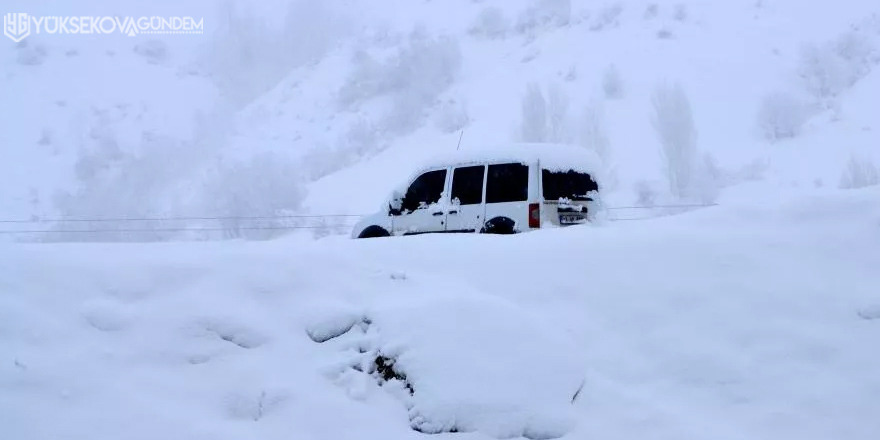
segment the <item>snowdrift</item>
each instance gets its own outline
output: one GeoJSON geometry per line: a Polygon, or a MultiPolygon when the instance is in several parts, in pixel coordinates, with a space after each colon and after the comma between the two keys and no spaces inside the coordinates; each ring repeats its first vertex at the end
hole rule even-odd
{"type": "Polygon", "coordinates": [[[880,333],[877,268],[880,264],[880,195],[874,188],[794,198],[788,203],[729,204],[665,219],[543,231],[517,236],[446,235],[356,241],[335,238],[270,242],[133,245],[17,245],[0,249],[0,437],[21,440],[71,437],[97,439],[289,439],[364,438],[425,439],[422,431],[460,430],[443,437],[468,439],[527,438],[824,439],[842,435],[855,440],[872,440],[879,428],[880,353],[872,349],[880,333]],[[373,370],[378,353],[393,361],[373,370]]]}

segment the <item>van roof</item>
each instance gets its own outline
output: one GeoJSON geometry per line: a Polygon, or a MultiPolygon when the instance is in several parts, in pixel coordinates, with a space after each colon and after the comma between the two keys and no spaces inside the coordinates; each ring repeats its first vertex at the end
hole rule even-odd
{"type": "Polygon", "coordinates": [[[433,156],[423,164],[423,168],[443,166],[452,166],[462,164],[494,161],[511,161],[531,163],[540,161],[542,168],[554,171],[577,171],[595,175],[601,171],[601,161],[595,153],[584,147],[565,144],[543,143],[508,143],[506,144],[480,145],[464,145],[461,150],[448,152],[433,156]]]}

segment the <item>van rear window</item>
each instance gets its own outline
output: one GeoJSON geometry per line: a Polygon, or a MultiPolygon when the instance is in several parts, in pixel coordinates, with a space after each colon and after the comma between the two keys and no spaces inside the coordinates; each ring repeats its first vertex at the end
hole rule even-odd
{"type": "Polygon", "coordinates": [[[543,168],[542,173],[542,184],[543,196],[545,200],[557,200],[561,198],[566,198],[570,200],[591,200],[588,194],[592,191],[598,191],[598,185],[589,174],[570,170],[566,172],[551,171],[543,168]]]}

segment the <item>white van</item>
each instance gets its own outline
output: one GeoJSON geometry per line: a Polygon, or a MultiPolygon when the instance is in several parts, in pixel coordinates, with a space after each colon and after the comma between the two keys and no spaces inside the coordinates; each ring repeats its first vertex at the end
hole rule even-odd
{"type": "Polygon", "coordinates": [[[509,144],[495,147],[459,151],[431,160],[411,177],[406,186],[394,191],[380,212],[362,218],[352,230],[352,238],[369,238],[429,233],[470,232],[512,234],[549,226],[566,226],[588,222],[591,209],[596,206],[599,188],[595,175],[600,169],[597,157],[583,147],[553,144],[509,144]]]}

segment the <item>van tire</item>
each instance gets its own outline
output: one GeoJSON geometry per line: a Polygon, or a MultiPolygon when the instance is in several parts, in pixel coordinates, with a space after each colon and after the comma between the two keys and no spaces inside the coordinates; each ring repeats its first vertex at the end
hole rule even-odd
{"type": "Polygon", "coordinates": [[[480,232],[487,234],[494,234],[507,235],[516,233],[515,222],[511,219],[507,217],[496,217],[486,222],[480,232]]]}
{"type": "Polygon", "coordinates": [[[379,226],[373,225],[366,228],[359,234],[358,238],[372,238],[389,237],[390,233],[385,229],[379,226]]]}

